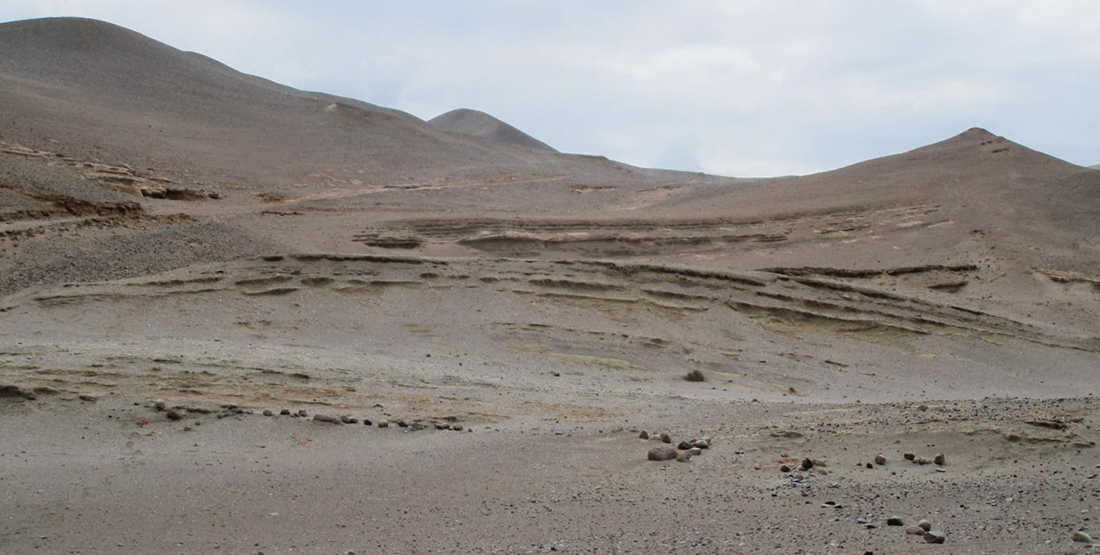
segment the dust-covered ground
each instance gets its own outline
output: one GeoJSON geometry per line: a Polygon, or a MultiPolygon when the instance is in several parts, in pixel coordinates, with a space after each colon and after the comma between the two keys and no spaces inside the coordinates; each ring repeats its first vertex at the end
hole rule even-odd
{"type": "Polygon", "coordinates": [[[464,109],[432,122],[355,100],[286,88],[103,22],[62,19],[0,24],[0,180],[0,553],[523,553],[1059,553],[1092,551],[1100,502],[1097,395],[1100,391],[1100,173],[1064,162],[975,128],[932,145],[815,175],[772,179],[738,179],[637,168],[600,157],[563,154],[487,114],[464,109]]]}

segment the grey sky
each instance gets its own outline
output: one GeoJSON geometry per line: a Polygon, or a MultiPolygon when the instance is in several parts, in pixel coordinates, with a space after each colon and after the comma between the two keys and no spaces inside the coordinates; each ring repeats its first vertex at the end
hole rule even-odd
{"type": "Polygon", "coordinates": [[[120,24],[182,49],[198,51],[242,70],[299,88],[329,92],[398,108],[427,119],[457,106],[485,110],[564,151],[603,154],[629,163],[734,175],[777,175],[824,170],[918,146],[978,126],[1078,164],[1100,164],[1100,2],[1093,0],[836,0],[654,1],[642,0],[562,1],[492,0],[414,2],[195,0],[172,2],[128,0],[0,0],[0,20],[65,15],[93,17],[120,24]]]}

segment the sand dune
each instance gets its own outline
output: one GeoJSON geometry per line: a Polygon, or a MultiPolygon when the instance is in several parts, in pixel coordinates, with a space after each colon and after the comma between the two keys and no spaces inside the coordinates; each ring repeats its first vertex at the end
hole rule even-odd
{"type": "Polygon", "coordinates": [[[66,18],[0,24],[0,386],[0,481],[8,492],[0,511],[0,552],[592,552],[1047,552],[1072,550],[1095,510],[1096,442],[1100,435],[1100,173],[1050,157],[986,130],[972,129],[938,143],[814,175],[772,179],[737,179],[629,166],[603,157],[562,154],[487,114],[459,109],[429,121],[356,99],[291,89],[107,23],[66,18]],[[666,430],[672,444],[699,449],[686,463],[647,460],[666,430]],[[943,536],[904,533],[906,526],[927,518],[943,536]]]}

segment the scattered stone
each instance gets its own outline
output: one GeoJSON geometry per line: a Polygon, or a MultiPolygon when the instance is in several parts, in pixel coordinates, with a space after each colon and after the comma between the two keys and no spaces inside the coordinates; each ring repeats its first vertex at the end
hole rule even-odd
{"type": "Polygon", "coordinates": [[[709,449],[710,446],[708,441],[700,439],[701,440],[695,440],[691,442],[692,447],[702,449],[709,449]]]}
{"type": "Polygon", "coordinates": [[[273,411],[269,409],[265,409],[262,414],[264,415],[262,416],[270,417],[274,415],[274,413],[273,411]]]}
{"type": "Polygon", "coordinates": [[[808,471],[814,467],[814,463],[810,458],[805,458],[801,463],[800,468],[804,471],[808,471]]]}
{"type": "Polygon", "coordinates": [[[307,417],[308,415],[307,411],[304,409],[300,409],[297,413],[298,416],[301,417],[307,417]]]}
{"type": "Polygon", "coordinates": [[[464,426],[458,425],[457,424],[452,426],[452,430],[460,432],[462,432],[464,428],[462,427],[464,426]]]}
{"type": "Polygon", "coordinates": [[[663,432],[660,436],[662,442],[666,443],[670,443],[673,441],[669,432],[663,432]]]}
{"type": "MultiPolygon", "coordinates": [[[[388,428],[389,424],[388,420],[383,419],[378,422],[378,427],[381,428],[388,428]]],[[[370,425],[368,420],[364,420],[364,421],[366,425],[370,425]]]]}
{"type": "Polygon", "coordinates": [[[784,473],[788,473],[792,470],[791,469],[788,465],[784,464],[779,467],[780,471],[784,473]]]}
{"type": "Polygon", "coordinates": [[[1073,541],[1083,543],[1093,543],[1093,538],[1087,533],[1083,531],[1075,531],[1072,536],[1073,541]]]}
{"type": "Polygon", "coordinates": [[[693,447],[686,452],[690,453],[693,456],[698,456],[702,454],[702,449],[701,449],[697,447],[693,447]]]}
{"type": "Polygon", "coordinates": [[[280,410],[280,415],[290,415],[291,413],[292,412],[288,409],[285,408],[280,410]]]}
{"type": "Polygon", "coordinates": [[[925,530],[919,526],[915,525],[912,525],[905,528],[906,534],[913,535],[919,535],[923,536],[925,530]]]}
{"type": "Polygon", "coordinates": [[[329,423],[334,424],[344,424],[339,418],[329,415],[323,414],[316,414],[313,418],[314,421],[329,423]]]}
{"type": "Polygon", "coordinates": [[[166,402],[161,399],[157,399],[153,404],[155,410],[160,411],[165,411],[167,408],[166,402]]]}
{"type": "Polygon", "coordinates": [[[887,461],[884,455],[880,454],[879,454],[875,456],[874,460],[875,464],[880,465],[880,466],[884,465],[888,462],[887,461]]]}
{"type": "MultiPolygon", "coordinates": [[[[340,415],[339,418],[340,421],[345,424],[349,424],[353,423],[351,417],[347,415],[340,415]]],[[[357,419],[356,422],[357,424],[357,419]]]]}
{"type": "Polygon", "coordinates": [[[90,395],[86,394],[82,394],[77,397],[81,400],[88,402],[93,402],[97,401],[97,397],[90,395]]]}
{"type": "Polygon", "coordinates": [[[648,440],[650,436],[648,432],[644,430],[642,430],[639,435],[639,438],[644,440],[648,440]]]}
{"type": "Polygon", "coordinates": [[[406,428],[408,427],[408,423],[404,420],[396,420],[395,423],[399,426],[397,427],[406,428]]]}
{"type": "Polygon", "coordinates": [[[939,466],[944,466],[945,464],[945,458],[944,454],[940,453],[942,454],[936,454],[934,457],[934,463],[939,466]]]}
{"type": "Polygon", "coordinates": [[[649,461],[668,461],[677,458],[677,450],[671,447],[665,446],[658,446],[660,447],[655,447],[649,450],[647,457],[649,461]]]}
{"type": "Polygon", "coordinates": [[[904,522],[902,518],[894,516],[895,517],[889,517],[886,522],[888,526],[904,526],[904,522]]]}
{"type": "Polygon", "coordinates": [[[871,463],[869,462],[865,464],[865,467],[868,469],[873,469],[874,467],[875,466],[871,463]]]}
{"type": "Polygon", "coordinates": [[[686,441],[681,441],[678,445],[678,449],[683,450],[687,450],[692,448],[692,444],[688,441],[684,440],[686,441]]]}
{"type": "Polygon", "coordinates": [[[913,453],[905,453],[903,456],[904,459],[910,461],[914,461],[916,457],[917,456],[913,453]]]}
{"type": "Polygon", "coordinates": [[[410,431],[418,431],[423,429],[424,425],[419,422],[414,422],[410,424],[409,423],[408,427],[410,431]]]}
{"type": "Polygon", "coordinates": [[[675,459],[679,462],[689,462],[692,456],[692,454],[688,451],[678,451],[675,459]]]}
{"type": "Polygon", "coordinates": [[[931,530],[932,525],[931,524],[928,520],[922,519],[916,525],[924,531],[928,531],[931,530]]]}
{"type": "Polygon", "coordinates": [[[941,544],[945,542],[945,534],[941,531],[934,531],[926,531],[923,536],[924,540],[928,543],[933,544],[941,544]]]}
{"type": "Polygon", "coordinates": [[[374,423],[369,419],[364,417],[363,422],[365,426],[370,426],[374,423]]]}
{"type": "Polygon", "coordinates": [[[713,441],[711,437],[709,436],[704,436],[699,440],[702,442],[706,443],[708,446],[703,448],[709,448],[710,445],[712,445],[713,441]]]}
{"type": "Polygon", "coordinates": [[[183,413],[179,410],[175,409],[171,409],[167,411],[166,417],[170,420],[175,421],[181,420],[183,417],[183,413]]]}
{"type": "Polygon", "coordinates": [[[932,463],[932,461],[931,460],[923,456],[916,459],[916,463],[920,465],[927,465],[932,463]]]}

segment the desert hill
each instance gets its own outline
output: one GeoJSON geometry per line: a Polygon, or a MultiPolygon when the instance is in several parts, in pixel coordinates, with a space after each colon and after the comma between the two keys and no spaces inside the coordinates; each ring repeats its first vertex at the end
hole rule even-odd
{"type": "Polygon", "coordinates": [[[552,147],[530,136],[509,124],[483,112],[469,109],[456,109],[438,116],[427,122],[432,125],[441,129],[461,134],[482,137],[527,147],[532,149],[556,152],[552,147]]]}

